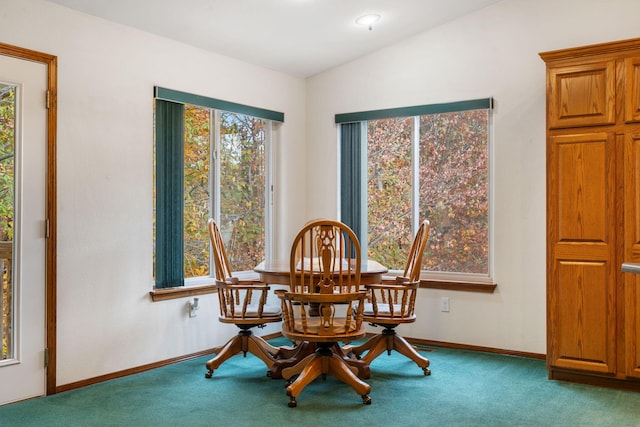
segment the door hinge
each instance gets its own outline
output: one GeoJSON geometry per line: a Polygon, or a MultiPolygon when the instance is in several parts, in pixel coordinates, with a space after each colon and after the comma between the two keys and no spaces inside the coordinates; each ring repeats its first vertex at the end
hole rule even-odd
{"type": "Polygon", "coordinates": [[[49,109],[50,107],[50,102],[51,98],[50,94],[50,90],[47,90],[45,93],[45,98],[46,108],[49,109]]]}
{"type": "Polygon", "coordinates": [[[50,236],[50,222],[47,218],[45,221],[45,239],[48,239],[50,236]]]}
{"type": "Polygon", "coordinates": [[[44,367],[47,368],[49,363],[49,352],[48,348],[45,348],[44,351],[44,367]]]}

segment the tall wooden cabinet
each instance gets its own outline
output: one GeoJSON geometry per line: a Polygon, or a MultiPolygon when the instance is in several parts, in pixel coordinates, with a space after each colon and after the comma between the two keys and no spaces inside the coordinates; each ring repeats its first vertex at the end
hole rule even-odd
{"type": "Polygon", "coordinates": [[[640,262],[640,39],[634,39],[542,53],[547,69],[547,360],[550,378],[629,388],[640,389],[640,275],[621,272],[622,262],[640,262]]]}

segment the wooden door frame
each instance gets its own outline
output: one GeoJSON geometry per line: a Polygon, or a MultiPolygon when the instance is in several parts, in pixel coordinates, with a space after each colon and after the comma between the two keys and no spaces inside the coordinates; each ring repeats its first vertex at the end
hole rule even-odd
{"type": "Polygon", "coordinates": [[[57,301],[56,280],[57,272],[56,268],[57,232],[57,193],[56,146],[57,124],[57,57],[53,55],[5,44],[0,42],[0,55],[42,63],[47,66],[47,129],[46,214],[47,218],[46,255],[46,264],[45,268],[46,282],[45,296],[46,342],[45,360],[46,366],[46,395],[54,394],[56,390],[56,335],[57,301]]]}

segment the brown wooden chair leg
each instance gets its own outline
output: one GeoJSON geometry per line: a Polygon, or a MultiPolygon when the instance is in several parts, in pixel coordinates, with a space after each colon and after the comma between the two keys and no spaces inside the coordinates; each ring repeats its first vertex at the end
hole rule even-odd
{"type": "Polygon", "coordinates": [[[270,370],[276,360],[273,355],[262,346],[263,339],[254,335],[244,336],[242,340],[246,342],[243,345],[243,351],[248,352],[261,359],[265,364],[269,370],[270,370]]]}
{"type": "MultiPolygon", "coordinates": [[[[370,339],[365,343],[368,347],[368,351],[361,359],[366,365],[370,365],[372,361],[385,351],[389,354],[394,350],[415,362],[423,371],[425,375],[430,375],[431,371],[428,368],[430,364],[429,360],[418,353],[414,346],[410,344],[401,336],[397,334],[393,328],[386,328],[383,332],[370,339]]],[[[364,352],[363,346],[352,349],[352,352],[358,356],[364,352]]]]}
{"type": "Polygon", "coordinates": [[[425,375],[430,375],[431,371],[427,368],[430,364],[430,361],[426,358],[420,355],[411,344],[410,344],[402,337],[398,335],[393,335],[393,346],[395,350],[412,360],[421,368],[422,368],[425,375]]]}
{"type": "Polygon", "coordinates": [[[343,350],[344,347],[340,347],[340,345],[336,343],[333,347],[333,352],[338,355],[348,364],[350,368],[358,377],[362,379],[366,379],[370,378],[370,372],[369,363],[367,363],[363,360],[350,358],[343,350]]]}
{"type": "Polygon", "coordinates": [[[297,406],[296,398],[306,386],[323,373],[322,368],[323,361],[321,356],[314,356],[306,365],[296,380],[287,386],[286,392],[290,399],[288,406],[293,407],[297,406]]]}
{"type": "Polygon", "coordinates": [[[315,357],[316,357],[315,353],[311,353],[303,358],[293,365],[285,368],[281,370],[281,374],[283,379],[287,380],[287,385],[291,383],[291,379],[302,372],[307,364],[315,357]]]}
{"type": "Polygon", "coordinates": [[[218,368],[222,363],[231,357],[240,353],[246,357],[246,353],[250,353],[262,360],[270,371],[275,360],[274,356],[266,349],[263,344],[267,344],[267,346],[277,350],[277,348],[271,346],[263,339],[252,334],[251,330],[242,330],[223,346],[215,348],[219,350],[214,358],[205,363],[208,370],[204,377],[211,378],[214,370],[218,368]]]}
{"type": "Polygon", "coordinates": [[[313,354],[316,349],[316,344],[305,341],[296,347],[294,352],[286,349],[276,355],[276,360],[270,369],[268,375],[274,379],[279,379],[283,378],[282,370],[294,366],[308,355],[313,354]],[[283,357],[288,356],[290,357],[283,357]]]}
{"type": "Polygon", "coordinates": [[[368,339],[362,344],[358,346],[346,345],[342,347],[342,351],[347,355],[353,353],[356,357],[360,357],[364,352],[368,350],[372,347],[377,344],[377,343],[381,338],[381,334],[376,334],[368,339]]]}
{"type": "Polygon", "coordinates": [[[256,335],[252,334],[250,339],[252,340],[258,345],[266,352],[275,357],[276,355],[280,350],[280,348],[278,347],[273,346],[261,337],[256,335]]]}
{"type": "Polygon", "coordinates": [[[387,336],[380,334],[374,344],[362,358],[363,361],[369,366],[373,360],[381,354],[385,352],[385,351],[389,352],[389,341],[387,336]]]}
{"type": "Polygon", "coordinates": [[[243,346],[241,337],[237,335],[230,340],[214,358],[206,362],[206,366],[208,371],[205,375],[206,378],[211,378],[214,370],[218,368],[222,363],[231,357],[241,352],[243,346]]]}
{"type": "Polygon", "coordinates": [[[340,355],[335,354],[331,356],[322,356],[329,359],[328,373],[334,376],[344,383],[352,387],[362,398],[364,404],[370,404],[371,400],[368,394],[370,393],[371,389],[370,385],[366,383],[356,376],[340,355]]]}
{"type": "MultiPolygon", "coordinates": [[[[371,400],[368,395],[371,389],[370,385],[361,380],[356,374],[357,370],[349,366],[341,354],[336,354],[331,351],[321,350],[308,357],[308,362],[301,363],[304,367],[296,380],[289,384],[286,389],[287,394],[290,398],[289,405],[291,408],[297,406],[296,398],[304,388],[319,376],[330,374],[351,387],[361,396],[364,404],[370,404],[371,400]]],[[[290,375],[292,367],[282,373],[290,375]]]]}

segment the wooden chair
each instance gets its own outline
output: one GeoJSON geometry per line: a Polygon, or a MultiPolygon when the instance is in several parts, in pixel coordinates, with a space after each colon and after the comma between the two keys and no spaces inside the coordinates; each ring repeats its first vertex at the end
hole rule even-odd
{"type": "Polygon", "coordinates": [[[385,351],[390,355],[392,350],[396,351],[413,360],[423,371],[425,375],[430,375],[431,371],[429,369],[430,361],[418,353],[416,349],[401,336],[396,333],[395,329],[398,325],[415,322],[416,316],[414,311],[416,295],[419,285],[422,258],[429,232],[429,223],[426,219],[421,224],[415,236],[404,271],[403,275],[398,277],[384,277],[381,284],[367,286],[369,293],[363,312],[364,321],[374,326],[382,326],[384,330],[370,338],[360,346],[345,345],[342,350],[348,354],[352,353],[360,359],[363,353],[367,352],[362,360],[369,365],[374,359],[385,351]]]}
{"type": "Polygon", "coordinates": [[[359,369],[351,365],[340,349],[338,342],[348,342],[364,337],[365,331],[362,321],[363,304],[366,293],[360,286],[361,255],[359,241],[351,229],[338,221],[328,220],[315,220],[306,224],[294,239],[291,250],[290,263],[290,289],[275,291],[282,303],[283,318],[282,333],[292,341],[314,346],[315,350],[296,365],[283,369],[282,374],[287,381],[287,392],[290,408],[297,405],[296,398],[306,386],[321,375],[323,379],[330,374],[352,387],[362,398],[364,404],[370,404],[370,386],[357,377],[359,369]]]}
{"type": "Polygon", "coordinates": [[[214,255],[216,278],[216,285],[218,292],[220,312],[219,321],[223,323],[234,324],[241,330],[224,345],[214,349],[215,357],[207,362],[206,366],[208,370],[205,376],[211,378],[215,369],[232,356],[242,352],[245,358],[248,352],[258,357],[270,368],[275,360],[274,355],[279,351],[277,347],[272,346],[260,337],[252,334],[251,328],[257,327],[262,328],[268,323],[279,322],[283,319],[280,307],[267,305],[267,299],[269,288],[267,284],[260,282],[258,274],[248,274],[241,277],[233,277],[220,231],[214,220],[210,219],[208,223],[208,228],[214,255]]]}

